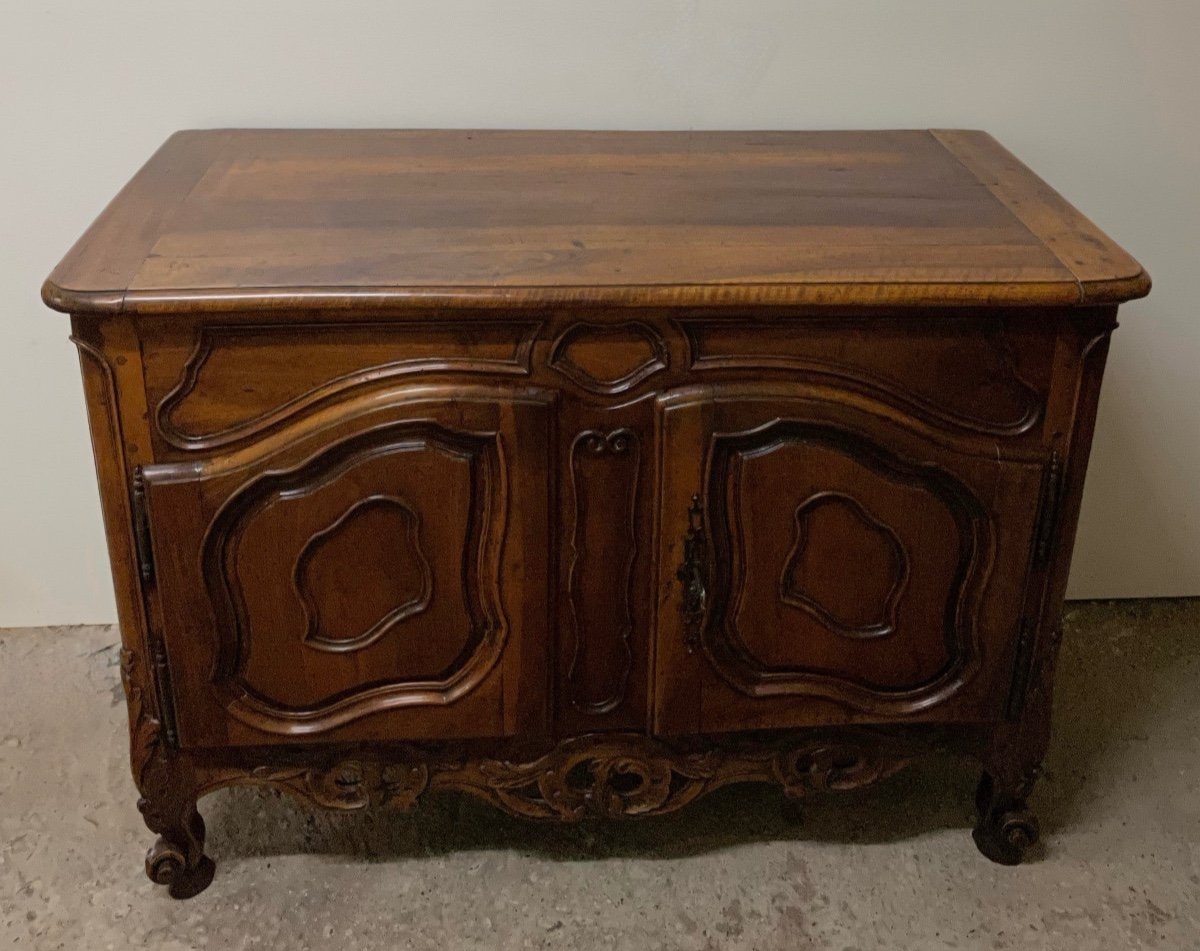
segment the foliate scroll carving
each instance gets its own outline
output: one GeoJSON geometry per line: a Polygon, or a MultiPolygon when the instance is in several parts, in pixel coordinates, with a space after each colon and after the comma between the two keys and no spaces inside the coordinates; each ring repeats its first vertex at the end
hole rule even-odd
{"type": "Polygon", "coordinates": [[[571,448],[571,554],[568,589],[568,622],[574,646],[566,681],[571,703],[581,712],[599,714],[615,709],[623,701],[633,662],[631,641],[633,630],[634,566],[637,555],[637,506],[641,447],[636,433],[627,428],[606,433],[590,430],[577,434],[571,448]]]}
{"type": "Polygon", "coordinates": [[[205,826],[196,808],[198,783],[189,760],[168,745],[162,723],[153,708],[150,693],[151,676],[133,651],[122,649],[120,662],[121,676],[129,710],[133,777],[140,794],[138,805],[146,826],[159,837],[146,854],[145,867],[148,878],[159,884],[167,885],[174,898],[191,897],[206,888],[214,875],[214,862],[204,854],[205,826]]]}
{"type": "Polygon", "coordinates": [[[120,673],[129,716],[131,759],[134,780],[139,790],[143,790],[154,757],[159,752],[162,739],[161,724],[148,697],[150,687],[148,682],[149,672],[141,669],[138,656],[128,648],[122,648],[120,654],[120,673]]]}
{"type": "Polygon", "coordinates": [[[917,747],[887,733],[862,730],[761,741],[746,741],[704,749],[680,749],[639,734],[595,734],[568,739],[542,755],[531,759],[461,758],[442,759],[416,748],[405,749],[384,760],[351,759],[316,768],[261,767],[247,774],[232,774],[212,786],[248,781],[265,783],[322,807],[347,810],[379,805],[409,810],[427,790],[452,790],[469,793],[513,815],[534,819],[573,822],[589,817],[619,818],[657,815],[671,812],[724,785],[746,782],[774,783],[794,799],[816,792],[859,788],[895,773],[919,755],[917,747]]]}
{"type": "Polygon", "coordinates": [[[422,763],[384,763],[372,761],[347,760],[325,768],[302,768],[284,769],[265,767],[255,770],[250,779],[267,783],[322,807],[337,810],[351,810],[374,806],[384,806],[406,811],[413,807],[429,784],[429,769],[422,763]]]}

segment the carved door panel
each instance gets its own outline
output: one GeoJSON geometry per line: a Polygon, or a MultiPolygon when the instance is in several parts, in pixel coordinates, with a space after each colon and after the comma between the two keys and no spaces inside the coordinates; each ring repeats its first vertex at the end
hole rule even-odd
{"type": "Polygon", "coordinates": [[[665,733],[832,723],[936,719],[985,720],[1002,716],[1006,680],[1012,680],[1040,494],[1049,463],[1041,457],[1002,457],[995,442],[931,430],[896,409],[798,389],[759,396],[750,392],[728,399],[683,395],[662,401],[663,459],[656,701],[656,728],[665,733]]]}
{"type": "Polygon", "coordinates": [[[461,387],[432,386],[371,393],[330,407],[240,451],[200,462],[151,466],[141,473],[154,561],[154,598],[165,644],[182,745],[266,744],[299,740],[356,740],[503,735],[544,729],[547,688],[547,499],[548,411],[543,398],[461,387]]]}

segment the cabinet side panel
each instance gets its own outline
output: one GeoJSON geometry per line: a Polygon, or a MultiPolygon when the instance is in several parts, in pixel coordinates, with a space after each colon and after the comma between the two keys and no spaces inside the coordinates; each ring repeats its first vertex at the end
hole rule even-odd
{"type": "Polygon", "coordinates": [[[1057,622],[1065,596],[1085,480],[1096,423],[1101,386],[1112,332],[1116,327],[1116,308],[1104,308],[1073,319],[1064,317],[1064,330],[1060,335],[1057,359],[1066,365],[1057,375],[1048,426],[1064,434],[1067,450],[1064,469],[1062,498],[1054,531],[1045,616],[1057,622]]]}
{"type": "Polygon", "coordinates": [[[1055,358],[1055,375],[1046,417],[1047,439],[1065,448],[1060,487],[1046,537],[1046,566],[1042,588],[1030,595],[1041,600],[1028,606],[1026,615],[1036,619],[1026,661],[1018,661],[1014,682],[1020,685],[1019,702],[1010,701],[1010,720],[995,726],[982,753],[986,770],[999,788],[1026,790],[1032,785],[1049,745],[1054,674],[1061,635],[1061,617],[1089,455],[1095,426],[1100,389],[1111,333],[1115,326],[1116,308],[1100,308],[1062,317],[1055,358]]]}
{"type": "Polygon", "coordinates": [[[147,729],[156,732],[162,720],[161,697],[155,684],[153,656],[141,587],[131,494],[132,472],[149,442],[138,415],[130,416],[122,401],[136,403],[142,399],[140,349],[128,321],[113,318],[100,320],[72,320],[73,340],[78,350],[104,524],[116,600],[122,648],[121,671],[129,706],[134,778],[139,776],[138,752],[147,729]]]}

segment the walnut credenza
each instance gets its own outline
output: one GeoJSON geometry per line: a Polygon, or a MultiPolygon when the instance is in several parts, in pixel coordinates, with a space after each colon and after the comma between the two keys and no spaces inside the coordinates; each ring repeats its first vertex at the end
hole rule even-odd
{"type": "Polygon", "coordinates": [[[135,777],[146,822],[159,836],[146,868],[178,898],[199,892],[212,878],[197,797],[230,783],[267,783],[325,807],[412,806],[429,790],[463,790],[525,817],[556,820],[665,813],[730,782],[773,781],[791,796],[868,784],[930,750],[965,750],[982,760],[976,843],[993,860],[1015,863],[1038,832],[1025,803],[1046,747],[1059,618],[1104,364],[1118,304],[1150,290],[1143,269],[986,134],[974,132],[698,133],[371,132],[215,130],[174,135],[100,217],[44,285],[46,303],[70,314],[82,368],[119,609],[135,777]]]}

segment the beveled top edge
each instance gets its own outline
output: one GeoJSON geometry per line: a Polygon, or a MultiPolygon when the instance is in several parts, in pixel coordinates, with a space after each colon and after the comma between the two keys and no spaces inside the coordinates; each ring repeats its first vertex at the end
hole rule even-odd
{"type": "MultiPolygon", "coordinates": [[[[248,136],[283,136],[294,130],[275,129],[183,130],[172,135],[102,212],[41,287],[43,301],[54,310],[85,316],[119,313],[160,314],[213,311],[550,307],[577,305],[715,307],[1054,306],[1116,304],[1148,295],[1152,282],[1143,267],[987,133],[969,130],[914,130],[933,137],[1002,203],[1070,273],[1073,279],[940,282],[855,280],[846,281],[543,285],[203,287],[162,290],[130,289],[130,284],[179,206],[232,142],[248,136]]],[[[532,135],[647,135],[643,133],[520,131],[532,135]]],[[[505,130],[442,130],[449,134],[510,133],[505,130]]],[[[731,136],[769,133],[765,130],[728,131],[731,136]]],[[[305,132],[365,132],[369,130],[301,130],[305,132]]],[[[381,132],[438,132],[434,130],[371,130],[381,132]]]]}
{"type": "Polygon", "coordinates": [[[986,283],[851,283],[555,286],[500,287],[428,287],[405,289],[378,287],[346,288],[328,287],[238,289],[234,291],[199,289],[160,294],[154,292],[109,290],[89,291],[66,289],[47,279],[42,288],[43,303],[57,311],[79,316],[123,313],[140,314],[288,310],[522,308],[531,309],[568,306],[661,307],[880,307],[903,306],[940,307],[983,306],[1026,307],[1119,304],[1147,296],[1153,286],[1149,274],[1142,269],[1132,277],[1088,282],[986,283]]]}
{"type": "Polygon", "coordinates": [[[61,292],[48,281],[42,297],[50,307],[69,314],[154,314],[255,312],[274,311],[523,309],[530,310],[576,306],[607,306],[625,308],[664,308],[941,307],[983,306],[997,307],[1093,305],[1119,303],[1147,294],[1150,279],[1139,276],[1128,284],[1112,281],[1083,287],[1077,282],[1005,283],[858,283],[551,286],[519,287],[426,287],[410,289],[363,287],[350,291],[336,287],[239,289],[235,292],[201,289],[164,295],[144,291],[83,293],[61,292]]]}
{"type": "Polygon", "coordinates": [[[1081,304],[1119,303],[1149,295],[1151,288],[1151,277],[1139,263],[1090,220],[989,134],[978,130],[930,129],[930,133],[1009,209],[1074,276],[1078,284],[1081,304]]]}

